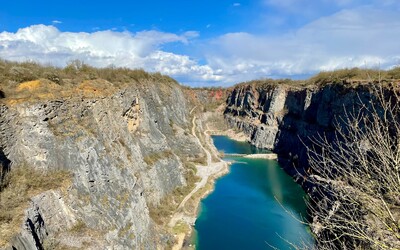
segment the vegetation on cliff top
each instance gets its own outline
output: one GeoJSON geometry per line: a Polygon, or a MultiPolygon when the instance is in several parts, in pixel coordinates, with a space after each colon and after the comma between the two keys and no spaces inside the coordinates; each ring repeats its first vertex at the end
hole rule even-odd
{"type": "MultiPolygon", "coordinates": [[[[78,60],[72,61],[64,68],[59,68],[51,66],[45,66],[32,62],[19,63],[0,60],[0,98],[27,99],[49,99],[53,97],[68,96],[76,95],[80,93],[84,95],[95,96],[108,93],[117,88],[126,84],[141,83],[147,81],[151,81],[161,83],[166,86],[170,86],[179,84],[173,79],[159,73],[148,73],[141,69],[116,68],[112,66],[105,68],[96,68],[88,65],[78,60]]],[[[137,84],[138,87],[143,87],[143,84],[137,84]]],[[[161,91],[163,86],[160,86],[161,91]]]]}
{"type": "Polygon", "coordinates": [[[291,86],[322,86],[331,83],[339,83],[343,84],[347,86],[352,86],[359,83],[378,82],[391,81],[400,79],[400,67],[395,67],[394,69],[388,70],[369,69],[351,68],[342,69],[331,71],[323,71],[306,80],[278,79],[263,79],[250,81],[237,84],[236,86],[242,86],[251,85],[257,87],[261,87],[272,86],[281,84],[291,86]]]}

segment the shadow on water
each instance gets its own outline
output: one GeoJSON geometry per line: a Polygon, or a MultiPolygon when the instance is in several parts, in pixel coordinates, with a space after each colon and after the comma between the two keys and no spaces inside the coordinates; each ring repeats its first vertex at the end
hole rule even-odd
{"type": "MultiPolygon", "coordinates": [[[[306,215],[306,206],[303,198],[305,194],[301,188],[281,169],[276,161],[263,159],[252,159],[240,157],[226,157],[230,161],[234,161],[230,168],[230,173],[217,181],[215,191],[201,203],[201,211],[195,226],[197,233],[197,249],[270,249],[268,243],[280,249],[292,249],[283,239],[295,244],[299,244],[303,241],[311,242],[311,236],[307,233],[307,228],[294,218],[287,211],[294,214],[298,218],[306,215]]],[[[217,148],[228,153],[264,153],[266,150],[258,150],[246,143],[238,143],[225,137],[213,136],[214,142],[217,148]]]]}
{"type": "Polygon", "coordinates": [[[234,153],[243,154],[249,154],[266,153],[271,152],[265,149],[260,149],[246,142],[240,142],[232,140],[225,136],[212,136],[214,143],[214,144],[218,150],[228,154],[236,154],[234,153]]]}

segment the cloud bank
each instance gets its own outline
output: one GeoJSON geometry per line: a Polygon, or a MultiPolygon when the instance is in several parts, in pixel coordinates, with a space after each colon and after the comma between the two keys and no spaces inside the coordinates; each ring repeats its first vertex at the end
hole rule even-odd
{"type": "MultiPolygon", "coordinates": [[[[318,18],[295,30],[281,34],[271,35],[236,32],[224,34],[212,39],[202,40],[198,32],[192,31],[176,34],[151,30],[134,33],[105,30],[90,33],[82,32],[62,32],[53,26],[35,25],[20,29],[16,33],[0,32],[0,58],[18,61],[34,60],[46,64],[65,66],[70,60],[79,59],[96,67],[105,67],[112,64],[119,67],[140,68],[150,71],[156,71],[175,77],[183,83],[193,85],[228,85],[247,80],[270,77],[289,77],[308,76],[322,70],[331,70],[348,67],[378,67],[386,69],[400,64],[400,47],[397,43],[400,39],[400,19],[398,15],[399,7],[397,3],[386,0],[383,9],[372,5],[344,8],[330,15],[318,18]],[[169,44],[184,48],[194,54],[173,53],[167,49],[169,44]],[[200,60],[192,59],[195,53],[200,60]]],[[[348,5],[356,0],[337,0],[338,5],[348,5]]],[[[284,7],[283,3],[291,4],[292,0],[278,2],[284,7]]],[[[268,0],[269,4],[278,4],[276,0],[268,0]]]]}
{"type": "Polygon", "coordinates": [[[179,55],[164,51],[160,49],[164,44],[173,43],[188,44],[190,40],[198,36],[198,33],[193,31],[186,32],[180,35],[156,31],[146,31],[138,32],[134,34],[129,32],[117,32],[108,30],[89,33],[82,32],[78,33],[68,32],[61,32],[55,26],[35,25],[20,29],[14,33],[4,32],[0,33],[0,58],[16,61],[22,61],[33,60],[41,63],[59,66],[65,66],[69,61],[78,59],[97,67],[105,67],[111,65],[119,67],[138,68],[143,68],[149,71],[156,71],[173,76],[184,76],[188,82],[195,81],[203,82],[210,81],[218,81],[221,77],[214,74],[212,69],[206,65],[199,65],[186,55],[179,55]]]}
{"type": "Polygon", "coordinates": [[[386,69],[400,64],[400,47],[397,42],[400,38],[400,20],[397,12],[376,10],[371,7],[362,7],[357,9],[340,11],[330,16],[321,18],[292,32],[277,36],[254,35],[247,33],[231,33],[223,35],[212,42],[211,53],[207,54],[208,63],[212,68],[217,67],[221,68],[227,78],[245,80],[252,76],[256,78],[266,76],[285,77],[315,74],[316,72],[349,67],[379,67],[386,69]]]}

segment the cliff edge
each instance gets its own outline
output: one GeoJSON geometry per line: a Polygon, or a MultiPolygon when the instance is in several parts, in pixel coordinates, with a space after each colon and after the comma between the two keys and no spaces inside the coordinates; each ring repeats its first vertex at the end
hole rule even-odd
{"type": "Polygon", "coordinates": [[[0,104],[0,142],[2,169],[2,211],[9,209],[8,214],[2,213],[0,229],[2,236],[0,247],[22,249],[80,248],[91,249],[155,249],[173,245],[175,240],[171,232],[166,231],[164,216],[169,216],[179,204],[182,194],[190,192],[190,188],[196,180],[196,169],[191,162],[205,161],[205,154],[198,140],[191,134],[192,118],[189,112],[192,106],[185,96],[183,88],[172,79],[156,74],[150,74],[140,71],[105,69],[97,71],[91,67],[89,74],[81,68],[74,67],[72,72],[50,69],[63,76],[41,74],[47,78],[9,80],[3,86],[0,104]],[[45,185],[36,182],[51,177],[50,173],[63,173],[60,178],[50,179],[61,185],[45,185]],[[19,204],[7,194],[19,192],[20,197],[24,197],[19,204]],[[114,74],[114,83],[94,74],[114,74]],[[44,177],[36,180],[35,175],[44,177]],[[73,78],[77,75],[85,79],[73,78]],[[7,176],[8,172],[15,175],[7,176]]]}

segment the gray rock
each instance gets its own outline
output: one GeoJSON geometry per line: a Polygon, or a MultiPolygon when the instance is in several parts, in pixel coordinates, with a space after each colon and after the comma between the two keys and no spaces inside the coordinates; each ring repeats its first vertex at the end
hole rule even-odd
{"type": "Polygon", "coordinates": [[[247,134],[251,143],[257,147],[270,149],[278,153],[282,157],[290,160],[288,166],[307,166],[307,157],[305,145],[309,144],[309,139],[323,133],[329,138],[333,136],[335,123],[340,122],[345,115],[345,111],[352,112],[362,105],[368,105],[371,98],[370,88],[361,85],[356,88],[347,88],[340,84],[332,84],[320,88],[314,87],[294,87],[282,85],[267,85],[259,88],[249,85],[239,85],[233,89],[227,100],[227,106],[225,112],[225,119],[231,127],[235,127],[247,134]],[[251,104],[247,101],[252,97],[251,104]],[[256,117],[252,114],[260,114],[256,117]]]}
{"type": "MultiPolygon", "coordinates": [[[[72,228],[77,221],[82,221],[92,230],[99,232],[103,248],[124,249],[156,249],[166,238],[149,216],[149,205],[156,204],[177,187],[186,185],[184,176],[185,170],[182,160],[195,157],[203,152],[194,137],[187,133],[179,133],[175,131],[189,131],[190,124],[188,103],[179,85],[175,84],[170,85],[148,81],[119,90],[112,96],[92,98],[74,97],[48,101],[41,101],[0,106],[0,144],[7,160],[11,161],[11,168],[27,164],[31,167],[47,170],[61,169],[70,171],[73,175],[72,185],[64,197],[55,189],[32,198],[21,233],[10,243],[18,249],[41,249],[44,239],[49,239],[72,228]],[[170,157],[159,159],[151,165],[146,164],[145,158],[161,152],[171,152],[170,157]]],[[[66,235],[60,242],[68,242],[66,235]]]]}

